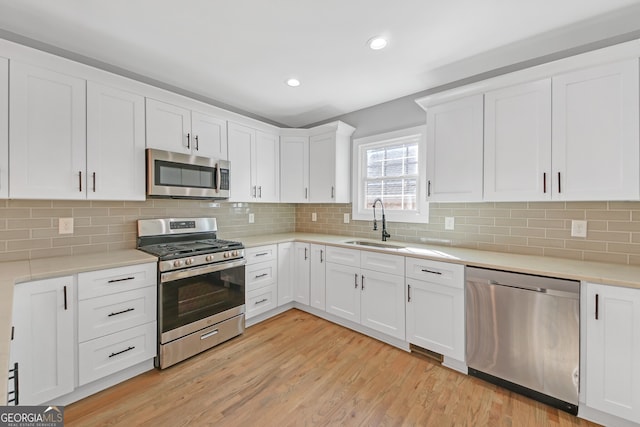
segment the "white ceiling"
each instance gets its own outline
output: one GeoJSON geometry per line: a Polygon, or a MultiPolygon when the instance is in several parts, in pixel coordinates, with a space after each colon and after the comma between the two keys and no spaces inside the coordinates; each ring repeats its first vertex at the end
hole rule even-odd
{"type": "MultiPolygon", "coordinates": [[[[631,9],[637,14],[638,0],[361,0],[0,0],[0,28],[10,32],[116,66],[289,126],[303,126],[420,91],[502,65],[499,48],[552,33],[562,36],[566,29],[607,17],[623,20],[631,9]],[[380,52],[366,48],[366,41],[377,33],[389,37],[389,46],[380,52]],[[465,59],[482,57],[484,52],[488,56],[480,70],[463,67],[465,59]],[[291,76],[299,78],[303,84],[297,88],[286,87],[284,81],[291,76]]],[[[524,58],[549,53],[561,47],[547,44],[544,48],[518,53],[524,58]]],[[[628,25],[612,25],[609,30],[591,37],[612,36],[628,30],[628,25]]],[[[588,36],[572,41],[575,45],[591,41],[588,36]]]]}

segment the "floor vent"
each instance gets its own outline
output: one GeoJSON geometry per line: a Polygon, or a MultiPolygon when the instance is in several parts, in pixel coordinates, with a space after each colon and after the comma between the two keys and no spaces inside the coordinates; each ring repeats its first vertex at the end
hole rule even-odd
{"type": "Polygon", "coordinates": [[[438,362],[438,363],[442,363],[443,361],[443,355],[415,345],[414,344],[410,344],[410,348],[411,352],[438,362]]]}

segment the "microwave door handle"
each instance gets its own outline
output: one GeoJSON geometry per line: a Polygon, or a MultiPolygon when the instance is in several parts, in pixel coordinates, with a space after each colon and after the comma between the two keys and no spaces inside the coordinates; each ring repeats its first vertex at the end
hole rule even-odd
{"type": "Polygon", "coordinates": [[[219,193],[220,188],[221,174],[221,169],[220,164],[216,164],[216,184],[215,189],[216,193],[219,193]]]}

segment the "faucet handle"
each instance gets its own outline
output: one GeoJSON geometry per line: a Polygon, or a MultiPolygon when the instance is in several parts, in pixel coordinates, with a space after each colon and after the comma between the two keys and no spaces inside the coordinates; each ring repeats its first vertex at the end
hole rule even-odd
{"type": "Polygon", "coordinates": [[[374,217],[373,224],[373,230],[376,231],[377,229],[377,221],[374,217]]]}

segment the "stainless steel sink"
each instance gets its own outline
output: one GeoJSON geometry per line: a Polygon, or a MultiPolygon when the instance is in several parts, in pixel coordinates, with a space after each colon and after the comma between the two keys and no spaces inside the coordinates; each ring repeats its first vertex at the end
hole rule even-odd
{"type": "Polygon", "coordinates": [[[351,244],[360,246],[364,246],[380,248],[385,249],[401,249],[405,247],[406,246],[393,244],[386,243],[382,243],[367,241],[348,241],[344,243],[347,244],[351,244]]]}

